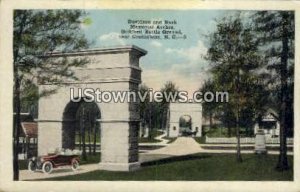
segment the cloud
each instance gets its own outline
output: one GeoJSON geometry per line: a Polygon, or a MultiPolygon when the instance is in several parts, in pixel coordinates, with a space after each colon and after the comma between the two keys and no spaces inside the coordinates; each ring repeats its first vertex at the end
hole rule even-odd
{"type": "Polygon", "coordinates": [[[178,86],[180,90],[187,91],[191,97],[193,92],[199,89],[202,84],[207,77],[207,62],[203,58],[207,51],[207,49],[202,41],[198,41],[196,45],[188,48],[178,48],[180,49],[172,48],[166,48],[164,53],[168,54],[168,57],[179,58],[177,59],[181,58],[182,62],[172,64],[169,68],[164,70],[160,69],[148,69],[143,71],[142,78],[144,83],[155,90],[158,90],[163,87],[163,84],[168,81],[172,81],[178,86]]]}
{"type": "Polygon", "coordinates": [[[104,34],[99,37],[99,39],[101,42],[101,44],[108,45],[124,45],[126,44],[124,40],[120,38],[120,34],[116,32],[109,32],[111,33],[104,34]]]}
{"type": "Polygon", "coordinates": [[[153,88],[155,90],[160,90],[164,85],[167,81],[171,81],[175,83],[179,90],[183,91],[187,91],[190,97],[191,97],[194,92],[199,88],[204,80],[204,77],[200,75],[196,76],[188,76],[178,73],[178,71],[172,68],[169,70],[163,70],[163,71],[158,69],[144,70],[142,74],[142,80],[149,88],[153,88]]]}
{"type": "Polygon", "coordinates": [[[199,60],[202,59],[203,55],[206,54],[207,49],[203,43],[203,42],[199,40],[197,43],[197,45],[186,49],[182,48],[181,49],[167,48],[165,51],[165,53],[170,54],[177,54],[177,55],[186,59],[190,62],[194,62],[199,60]]]}
{"type": "Polygon", "coordinates": [[[153,40],[153,41],[150,42],[150,46],[151,45],[158,48],[158,47],[162,47],[162,43],[161,43],[158,41],[153,40]]]}

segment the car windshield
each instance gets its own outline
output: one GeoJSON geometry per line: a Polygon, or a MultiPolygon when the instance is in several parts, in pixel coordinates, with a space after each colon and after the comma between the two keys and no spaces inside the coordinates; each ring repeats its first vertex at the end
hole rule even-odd
{"type": "Polygon", "coordinates": [[[69,149],[58,149],[58,148],[54,151],[49,150],[48,155],[62,155],[66,156],[77,155],[81,155],[82,152],[79,150],[73,149],[75,150],[69,149]]]}

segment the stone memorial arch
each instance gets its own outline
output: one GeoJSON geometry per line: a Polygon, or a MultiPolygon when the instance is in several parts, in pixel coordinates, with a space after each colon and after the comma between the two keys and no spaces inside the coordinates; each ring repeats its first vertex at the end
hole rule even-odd
{"type": "Polygon", "coordinates": [[[181,136],[180,123],[180,121],[183,117],[187,117],[191,118],[189,120],[191,124],[190,126],[192,132],[196,132],[196,137],[200,137],[202,134],[202,105],[199,103],[181,103],[178,102],[174,103],[170,103],[169,112],[169,117],[168,136],[171,137],[176,137],[181,136]]]}
{"type": "MultiPolygon", "coordinates": [[[[70,148],[74,147],[75,138],[73,129],[74,129],[75,114],[80,103],[70,101],[70,89],[74,88],[75,97],[80,97],[78,90],[80,88],[86,88],[99,89],[102,91],[131,91],[138,90],[138,86],[141,81],[141,69],[139,66],[139,58],[147,54],[146,51],[136,46],[122,46],[124,47],[107,48],[103,49],[87,50],[69,53],[56,53],[52,56],[59,58],[66,57],[87,58],[90,62],[83,67],[73,69],[78,80],[64,82],[63,86],[60,87],[56,93],[44,98],[39,99],[38,132],[38,155],[46,155],[49,149],[64,148],[70,148]]],[[[99,118],[98,120],[101,124],[101,160],[99,168],[105,170],[131,171],[137,169],[140,165],[138,159],[138,137],[139,121],[138,104],[131,102],[115,102],[103,103],[95,102],[99,110],[99,118]]],[[[39,92],[57,86],[52,84],[43,84],[39,86],[39,92]]]]}

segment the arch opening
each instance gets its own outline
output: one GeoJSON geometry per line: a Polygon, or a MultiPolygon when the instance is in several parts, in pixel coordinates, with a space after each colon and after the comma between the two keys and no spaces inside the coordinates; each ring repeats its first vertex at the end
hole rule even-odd
{"type": "Polygon", "coordinates": [[[186,135],[186,133],[190,133],[192,130],[192,119],[190,115],[182,115],[181,117],[180,115],[179,122],[179,134],[182,135],[186,135]]]}
{"type": "MultiPolygon", "coordinates": [[[[82,160],[87,161],[89,156],[100,156],[100,140],[101,130],[100,122],[101,116],[100,110],[98,106],[95,102],[85,102],[82,98],[79,102],[75,102],[71,101],[67,104],[64,110],[63,116],[62,131],[62,149],[70,149],[72,150],[77,149],[82,151],[82,160]]],[[[99,157],[99,162],[101,158],[99,157]]]]}

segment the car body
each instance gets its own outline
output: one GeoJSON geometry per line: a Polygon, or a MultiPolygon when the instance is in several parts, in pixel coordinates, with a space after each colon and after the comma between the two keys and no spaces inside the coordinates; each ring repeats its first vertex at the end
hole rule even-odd
{"type": "Polygon", "coordinates": [[[59,153],[55,154],[50,154],[42,156],[37,157],[33,157],[30,159],[29,160],[28,164],[28,168],[30,171],[34,171],[41,170],[45,173],[51,174],[50,173],[52,172],[53,168],[57,168],[63,166],[71,166],[72,170],[76,170],[79,168],[80,156],[79,154],[68,154],[59,153]]]}

